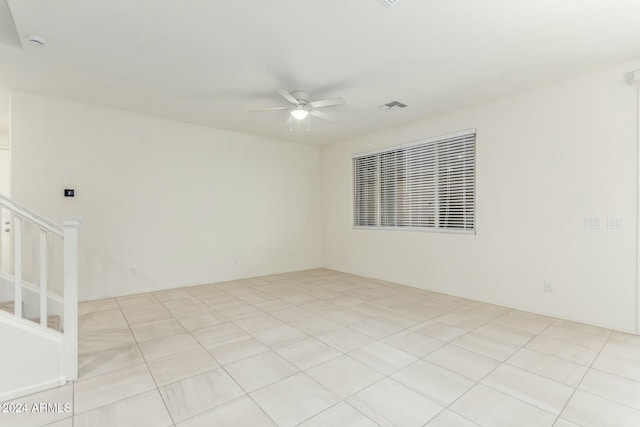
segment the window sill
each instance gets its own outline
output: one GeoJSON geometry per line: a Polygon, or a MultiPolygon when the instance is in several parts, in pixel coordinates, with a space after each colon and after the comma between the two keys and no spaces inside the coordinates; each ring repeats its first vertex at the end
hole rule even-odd
{"type": "Polygon", "coordinates": [[[416,227],[383,227],[361,226],[352,226],[352,229],[357,230],[393,231],[410,232],[423,232],[432,233],[453,234],[476,235],[476,230],[464,229],[442,229],[438,228],[416,227]]]}

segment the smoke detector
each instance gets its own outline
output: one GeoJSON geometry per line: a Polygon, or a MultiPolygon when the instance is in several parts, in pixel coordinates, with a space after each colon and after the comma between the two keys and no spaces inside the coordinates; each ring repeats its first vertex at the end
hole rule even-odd
{"type": "Polygon", "coordinates": [[[398,0],[377,0],[388,8],[390,8],[396,5],[400,1],[398,0]]]}
{"type": "Polygon", "coordinates": [[[392,101],[378,107],[379,109],[384,110],[390,111],[403,109],[407,107],[407,105],[398,101],[392,101]]]}

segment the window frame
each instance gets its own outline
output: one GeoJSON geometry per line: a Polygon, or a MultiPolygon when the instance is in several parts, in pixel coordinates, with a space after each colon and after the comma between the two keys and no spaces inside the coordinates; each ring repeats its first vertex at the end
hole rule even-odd
{"type": "MultiPolygon", "coordinates": [[[[375,230],[398,231],[475,235],[478,227],[476,203],[477,189],[477,130],[473,128],[462,131],[441,135],[434,137],[364,152],[353,154],[351,163],[352,171],[352,216],[351,221],[353,230],[375,230]],[[357,172],[355,166],[356,159],[369,156],[385,153],[390,153],[394,151],[429,144],[434,144],[444,140],[464,137],[470,135],[474,135],[473,157],[473,229],[457,228],[445,228],[437,226],[437,215],[435,221],[436,226],[432,227],[400,226],[382,226],[381,208],[381,180],[380,157],[378,157],[376,192],[376,204],[375,208],[376,225],[356,225],[356,176],[357,172]]],[[[436,212],[439,208],[438,203],[440,202],[438,190],[436,190],[436,212]]],[[[437,170],[433,173],[437,174],[437,170]]]]}

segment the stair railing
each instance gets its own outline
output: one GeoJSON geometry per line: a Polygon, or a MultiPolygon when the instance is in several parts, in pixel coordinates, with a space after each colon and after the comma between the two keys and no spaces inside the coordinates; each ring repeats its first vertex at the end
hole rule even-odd
{"type": "Polygon", "coordinates": [[[0,250],[10,250],[10,254],[0,252],[5,265],[11,257],[12,271],[0,271],[3,279],[13,282],[13,317],[20,321],[46,330],[55,334],[61,334],[64,352],[64,374],[67,380],[77,379],[78,366],[77,362],[78,348],[78,229],[81,222],[79,218],[67,218],[61,227],[8,198],[0,193],[0,207],[3,211],[2,239],[12,238],[11,246],[4,244],[0,250]],[[50,250],[54,250],[54,240],[62,241],[62,265],[52,266],[62,271],[63,308],[61,313],[62,331],[56,331],[48,327],[48,321],[51,310],[48,302],[61,299],[54,295],[50,281],[53,257],[50,257],[50,250]],[[39,324],[30,321],[23,310],[25,298],[24,290],[33,291],[35,288],[39,297],[39,324]],[[23,241],[25,228],[29,228],[32,238],[30,243],[31,257],[24,258],[23,253],[27,242],[23,241]],[[31,278],[30,283],[24,278],[24,273],[28,268],[24,261],[31,264],[31,278]]]}

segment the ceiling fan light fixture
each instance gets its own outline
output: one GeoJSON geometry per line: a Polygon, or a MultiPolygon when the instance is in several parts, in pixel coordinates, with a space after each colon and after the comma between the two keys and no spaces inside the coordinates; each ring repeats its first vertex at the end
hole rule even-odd
{"type": "Polygon", "coordinates": [[[309,114],[310,113],[301,106],[299,106],[292,110],[290,114],[294,119],[298,120],[302,120],[306,118],[309,114]]]}

